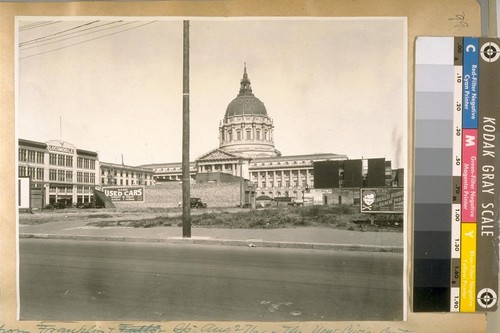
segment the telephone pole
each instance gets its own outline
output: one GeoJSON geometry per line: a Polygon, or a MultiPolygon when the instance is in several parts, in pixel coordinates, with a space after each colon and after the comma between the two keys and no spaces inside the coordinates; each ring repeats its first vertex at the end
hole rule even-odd
{"type": "Polygon", "coordinates": [[[190,136],[189,97],[189,21],[184,19],[183,24],[183,133],[182,166],[182,193],[183,201],[182,199],[183,215],[183,238],[190,238],[191,236],[190,196],[190,163],[189,158],[190,136]]]}

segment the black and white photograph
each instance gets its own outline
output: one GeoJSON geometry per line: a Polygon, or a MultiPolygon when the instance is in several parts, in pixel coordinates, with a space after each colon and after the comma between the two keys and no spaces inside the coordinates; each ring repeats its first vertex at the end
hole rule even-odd
{"type": "Polygon", "coordinates": [[[310,17],[201,17],[17,16],[15,31],[15,111],[18,199],[18,316],[20,320],[61,321],[236,321],[241,322],[406,321],[406,213],[408,102],[407,87],[407,19],[403,17],[314,18],[310,17]]]}

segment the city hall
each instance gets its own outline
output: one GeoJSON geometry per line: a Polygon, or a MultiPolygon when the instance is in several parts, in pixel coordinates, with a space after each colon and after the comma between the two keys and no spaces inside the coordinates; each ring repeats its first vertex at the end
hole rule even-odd
{"type": "MultiPolygon", "coordinates": [[[[263,102],[254,94],[245,63],[238,94],[228,105],[218,128],[219,146],[198,157],[190,163],[190,173],[194,194],[199,196],[211,206],[255,205],[256,200],[281,201],[297,204],[334,204],[359,202],[359,189],[363,187],[387,187],[404,185],[404,169],[392,169],[391,162],[383,158],[361,159],[350,159],[346,154],[322,153],[283,156],[274,143],[275,125],[263,102]]],[[[182,163],[159,163],[136,166],[100,161],[97,152],[81,149],[61,140],[39,142],[19,138],[18,143],[18,176],[31,178],[31,188],[40,193],[32,207],[41,207],[62,201],[69,206],[94,201],[94,191],[113,186],[145,186],[145,194],[142,205],[164,207],[176,206],[181,197],[182,163]]]]}

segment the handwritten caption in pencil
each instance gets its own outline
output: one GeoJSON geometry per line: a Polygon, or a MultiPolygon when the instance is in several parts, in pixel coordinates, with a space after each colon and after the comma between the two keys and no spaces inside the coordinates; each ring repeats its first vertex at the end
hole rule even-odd
{"type": "Polygon", "coordinates": [[[338,325],[334,324],[330,325],[326,325],[319,324],[305,328],[301,325],[290,325],[284,324],[276,325],[272,325],[272,328],[262,327],[258,324],[232,323],[202,323],[204,324],[186,322],[163,326],[159,324],[140,325],[126,324],[120,324],[116,326],[102,327],[94,325],[86,325],[74,327],[68,327],[40,322],[36,325],[36,329],[28,329],[10,328],[0,323],[0,333],[195,333],[199,332],[206,333],[416,333],[416,331],[403,328],[397,326],[393,327],[388,326],[383,328],[370,329],[368,325],[360,324],[338,325]]]}

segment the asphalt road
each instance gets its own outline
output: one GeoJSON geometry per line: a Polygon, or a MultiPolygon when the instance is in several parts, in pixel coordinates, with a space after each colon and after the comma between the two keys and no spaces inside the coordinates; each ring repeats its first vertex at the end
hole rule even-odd
{"type": "Polygon", "coordinates": [[[283,249],[139,243],[20,239],[20,317],[24,320],[132,320],[155,321],[190,320],[274,321],[370,320],[401,320],[403,313],[403,255],[399,253],[344,252],[295,249],[283,249]]]}

